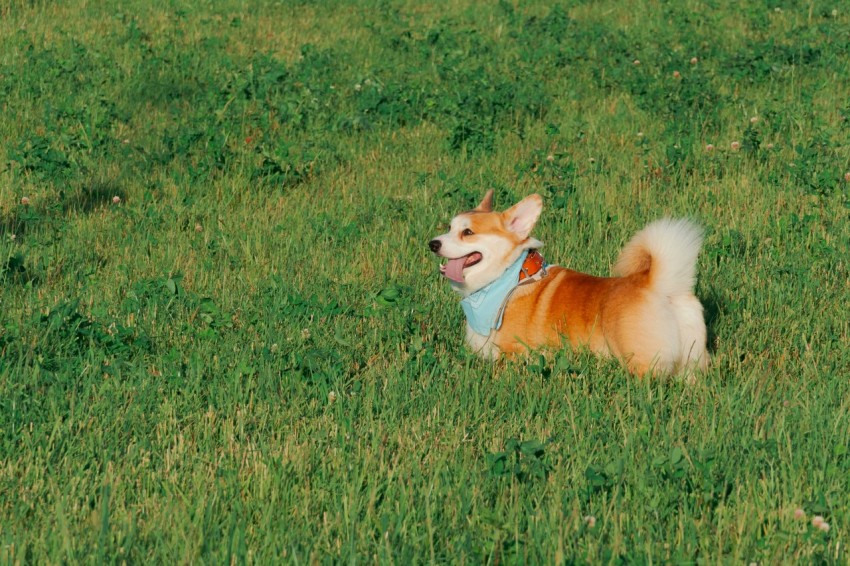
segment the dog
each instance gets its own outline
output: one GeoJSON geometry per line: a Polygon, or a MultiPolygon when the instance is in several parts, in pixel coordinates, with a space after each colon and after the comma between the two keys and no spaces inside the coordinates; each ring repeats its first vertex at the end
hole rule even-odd
{"type": "Polygon", "coordinates": [[[439,269],[462,298],[461,304],[467,319],[466,342],[477,354],[489,359],[514,355],[536,348],[558,346],[565,341],[573,348],[587,347],[600,356],[613,356],[622,361],[632,374],[669,374],[706,369],[709,361],[702,304],[693,293],[696,275],[696,262],[702,243],[702,230],[690,220],[665,218],[649,224],[626,244],[614,266],[614,277],[597,277],[546,263],[538,250],[544,245],[530,235],[542,211],[543,202],[539,194],[530,195],[503,212],[494,211],[493,193],[490,189],[476,209],[456,215],[451,221],[449,231],[429,241],[430,252],[447,260],[439,269]]]}

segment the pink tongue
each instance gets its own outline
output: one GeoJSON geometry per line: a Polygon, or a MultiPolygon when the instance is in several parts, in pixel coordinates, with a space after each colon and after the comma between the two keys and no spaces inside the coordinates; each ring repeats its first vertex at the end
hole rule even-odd
{"type": "Polygon", "coordinates": [[[467,256],[449,260],[445,266],[444,275],[455,282],[464,283],[463,271],[467,256]]]}

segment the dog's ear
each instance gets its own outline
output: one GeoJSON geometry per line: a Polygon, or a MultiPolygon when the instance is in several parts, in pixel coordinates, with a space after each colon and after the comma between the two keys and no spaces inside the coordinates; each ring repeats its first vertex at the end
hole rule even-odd
{"type": "Polygon", "coordinates": [[[473,210],[480,212],[492,212],[494,204],[494,189],[488,190],[480,204],[473,210]]]}
{"type": "Polygon", "coordinates": [[[513,206],[502,214],[505,225],[509,230],[515,233],[522,239],[527,238],[539,217],[542,211],[542,198],[537,194],[532,194],[513,206]]]}

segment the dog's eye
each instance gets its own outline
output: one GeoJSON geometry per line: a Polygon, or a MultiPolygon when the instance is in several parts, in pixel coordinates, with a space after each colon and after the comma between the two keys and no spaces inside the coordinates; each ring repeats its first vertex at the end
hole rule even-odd
{"type": "Polygon", "coordinates": [[[467,228],[468,229],[464,229],[462,233],[462,236],[470,236],[474,235],[474,233],[471,229],[467,228]]]}

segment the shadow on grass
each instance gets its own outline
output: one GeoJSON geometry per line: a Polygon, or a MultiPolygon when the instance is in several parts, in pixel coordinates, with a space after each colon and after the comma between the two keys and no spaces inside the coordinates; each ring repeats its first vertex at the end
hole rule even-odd
{"type": "Polygon", "coordinates": [[[58,206],[49,200],[36,204],[22,205],[0,215],[0,237],[19,237],[25,235],[45,220],[55,215],[57,211],[67,214],[88,214],[98,209],[111,205],[114,197],[119,197],[123,202],[127,196],[120,183],[115,180],[91,180],[82,184],[80,188],[68,193],[63,191],[59,193],[58,206]]]}
{"type": "MultiPolygon", "coordinates": [[[[78,189],[68,193],[60,192],[58,202],[47,199],[35,204],[20,205],[0,214],[0,239],[19,241],[30,233],[37,233],[40,227],[49,226],[54,228],[65,223],[64,217],[80,214],[88,214],[111,205],[115,196],[124,201],[125,193],[118,182],[111,180],[94,180],[86,183],[78,189]]],[[[42,278],[28,263],[23,247],[10,251],[8,257],[0,261],[0,284],[39,285],[42,278]]]]}
{"type": "Polygon", "coordinates": [[[36,286],[41,283],[41,277],[26,267],[26,257],[21,253],[14,253],[0,266],[0,283],[9,285],[36,286]]]}
{"type": "Polygon", "coordinates": [[[724,309],[724,305],[720,296],[713,291],[709,291],[707,295],[701,300],[704,308],[704,316],[707,332],[707,344],[708,350],[711,355],[715,354],[717,349],[716,342],[717,335],[715,329],[721,314],[724,309]]]}
{"type": "Polygon", "coordinates": [[[13,235],[17,237],[24,234],[26,231],[26,223],[19,220],[18,215],[14,212],[2,214],[0,217],[0,237],[7,238],[11,237],[13,235]]]}
{"type": "Polygon", "coordinates": [[[112,204],[113,197],[118,196],[123,202],[125,199],[125,192],[117,181],[113,180],[93,180],[86,183],[78,190],[64,196],[62,200],[62,208],[65,213],[79,213],[88,214],[95,210],[112,204]]]}

